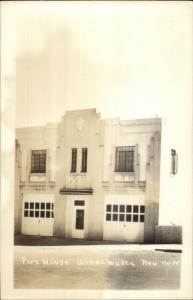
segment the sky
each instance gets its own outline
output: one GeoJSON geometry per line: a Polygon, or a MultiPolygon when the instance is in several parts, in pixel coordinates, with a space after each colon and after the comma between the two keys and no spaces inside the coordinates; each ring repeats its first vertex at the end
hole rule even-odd
{"type": "Polygon", "coordinates": [[[181,223],[181,216],[179,212],[183,211],[184,203],[181,199],[188,199],[191,187],[190,180],[192,149],[192,22],[192,7],[191,2],[180,1],[152,2],[138,2],[132,1],[118,2],[56,2],[44,1],[16,2],[2,2],[2,39],[5,45],[2,49],[2,71],[4,84],[2,110],[6,120],[14,127],[40,126],[50,122],[59,122],[66,110],[96,108],[102,118],[113,117],[118,117],[122,119],[130,119],[154,117],[162,117],[163,121],[162,134],[162,163],[167,166],[164,171],[161,170],[162,201],[169,210],[161,214],[163,223],[172,220],[177,223],[181,223]],[[175,179],[170,179],[170,149],[176,149],[179,156],[179,172],[175,179]]]}
{"type": "Polygon", "coordinates": [[[43,125],[48,122],[58,122],[67,109],[95,108],[105,117],[119,117],[123,119],[151,117],[160,116],[177,120],[188,105],[188,84],[190,84],[190,58],[191,10],[189,4],[166,2],[140,2],[80,2],[44,2],[16,2],[6,6],[7,10],[6,26],[10,24],[10,36],[11,41],[10,54],[13,58],[16,87],[16,100],[15,123],[16,127],[43,125]]]}

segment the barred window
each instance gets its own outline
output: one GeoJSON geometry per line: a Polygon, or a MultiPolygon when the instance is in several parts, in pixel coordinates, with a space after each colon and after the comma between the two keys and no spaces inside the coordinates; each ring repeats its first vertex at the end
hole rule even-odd
{"type": "Polygon", "coordinates": [[[71,172],[74,173],[76,172],[77,162],[77,148],[72,148],[72,152],[71,167],[71,172]]]}
{"type": "Polygon", "coordinates": [[[134,172],[134,146],[129,146],[127,147],[116,147],[116,151],[115,168],[115,172],[134,172]]]}
{"type": "Polygon", "coordinates": [[[177,156],[176,150],[171,149],[171,174],[175,175],[177,172],[178,158],[178,154],[177,156]]]}
{"type": "Polygon", "coordinates": [[[87,172],[87,148],[82,148],[82,163],[81,172],[87,172]]]}
{"type": "Polygon", "coordinates": [[[31,173],[45,173],[46,171],[46,150],[32,150],[31,159],[31,173]]]}

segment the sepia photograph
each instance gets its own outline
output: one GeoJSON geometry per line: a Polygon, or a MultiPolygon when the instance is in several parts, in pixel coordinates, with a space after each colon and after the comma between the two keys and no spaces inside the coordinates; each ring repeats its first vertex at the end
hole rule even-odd
{"type": "Polygon", "coordinates": [[[1,5],[2,27],[1,61],[2,65],[2,193],[2,276],[1,287],[2,299],[188,299],[192,298],[192,3],[187,1],[3,1],[1,5]]]}

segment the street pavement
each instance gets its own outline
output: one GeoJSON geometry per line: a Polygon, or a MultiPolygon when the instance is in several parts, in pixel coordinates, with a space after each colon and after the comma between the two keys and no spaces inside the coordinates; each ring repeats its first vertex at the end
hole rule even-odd
{"type": "Polygon", "coordinates": [[[14,246],[14,288],[47,289],[120,289],[124,290],[135,289],[178,289],[180,286],[180,268],[181,260],[180,245],[97,245],[84,245],[80,246],[14,246]]]}

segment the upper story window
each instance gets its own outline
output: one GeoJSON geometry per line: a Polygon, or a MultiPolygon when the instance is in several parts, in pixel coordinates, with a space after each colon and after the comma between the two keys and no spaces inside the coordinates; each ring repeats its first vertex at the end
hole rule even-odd
{"type": "Polygon", "coordinates": [[[45,173],[46,171],[46,150],[32,150],[31,163],[31,173],[45,173]]]}
{"type": "Polygon", "coordinates": [[[116,147],[116,151],[115,168],[115,172],[134,172],[134,146],[123,146],[121,147],[116,147]]]}
{"type": "Polygon", "coordinates": [[[87,151],[88,153],[87,148],[82,148],[82,159],[81,172],[87,172],[87,151]]]}
{"type": "Polygon", "coordinates": [[[175,175],[177,172],[178,158],[178,154],[177,156],[176,150],[171,149],[171,174],[175,175]]]}
{"type": "Polygon", "coordinates": [[[77,148],[72,148],[72,152],[71,163],[71,172],[74,173],[76,172],[77,164],[77,148]]]}

